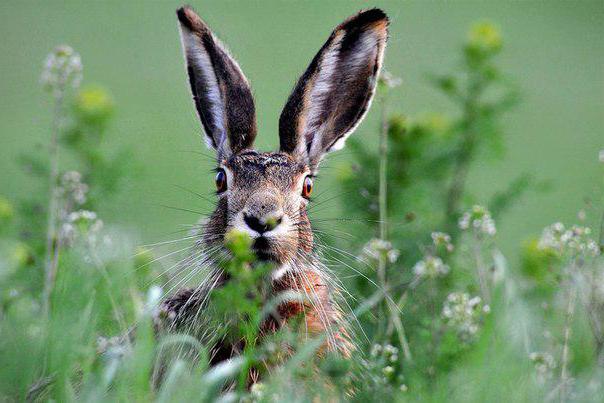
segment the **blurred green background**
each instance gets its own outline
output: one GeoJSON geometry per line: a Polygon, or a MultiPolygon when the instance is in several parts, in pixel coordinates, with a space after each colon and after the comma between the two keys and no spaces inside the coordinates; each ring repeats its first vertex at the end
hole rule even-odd
{"type": "MultiPolygon", "coordinates": [[[[386,56],[385,68],[405,81],[393,94],[392,109],[413,115],[440,110],[455,114],[449,103],[426,83],[426,73],[451,71],[469,26],[476,20],[489,19],[500,27],[504,40],[501,69],[510,73],[523,92],[523,101],[504,121],[506,154],[502,159],[487,154],[472,170],[470,184],[481,203],[522,172],[534,173],[539,180],[552,181],[549,193],[527,193],[499,226],[500,243],[505,251],[516,247],[523,238],[555,220],[573,221],[586,196],[593,196],[602,179],[598,153],[604,146],[604,1],[491,2],[323,1],[190,1],[232,51],[252,83],[256,97],[259,127],[258,146],[263,149],[276,148],[278,115],[294,83],[335,25],[359,9],[374,6],[382,7],[391,17],[391,37],[386,56]]],[[[0,92],[2,99],[0,110],[0,193],[14,200],[37,189],[15,164],[18,153],[48,144],[51,115],[49,99],[37,82],[45,55],[57,44],[68,43],[81,54],[84,67],[84,83],[101,83],[112,92],[117,109],[105,146],[113,151],[129,146],[142,171],[130,179],[117,198],[100,209],[102,219],[128,227],[146,243],[170,237],[170,233],[197,220],[196,215],[164,207],[168,206],[206,211],[212,206],[178,187],[209,195],[213,191],[212,154],[200,140],[200,129],[188,91],[174,11],[180,2],[97,1],[3,1],[0,5],[0,54],[0,92]]],[[[330,157],[316,186],[326,200],[338,195],[332,184],[340,166],[350,155],[343,151],[330,157]]],[[[367,147],[377,147],[378,108],[376,104],[354,136],[364,137],[367,147]]],[[[332,200],[317,214],[337,218],[338,200],[332,200]]]]}

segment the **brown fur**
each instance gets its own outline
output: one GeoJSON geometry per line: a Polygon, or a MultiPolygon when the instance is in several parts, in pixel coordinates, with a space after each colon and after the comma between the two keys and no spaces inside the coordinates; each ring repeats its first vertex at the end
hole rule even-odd
{"type": "MultiPolygon", "coordinates": [[[[345,21],[336,28],[305,71],[287,101],[279,121],[280,152],[264,153],[251,150],[256,133],[255,107],[248,82],[237,64],[207,26],[191,8],[183,7],[177,11],[193,99],[210,146],[216,150],[218,166],[227,176],[227,188],[219,193],[216,210],[207,221],[197,246],[199,250],[224,251],[224,235],[234,229],[246,231],[252,236],[256,253],[260,259],[274,262],[278,269],[273,277],[272,290],[274,294],[293,291],[307,298],[300,300],[288,300],[278,306],[275,313],[262,323],[259,334],[266,335],[286,326],[296,317],[303,317],[303,326],[309,336],[326,334],[326,342],[319,352],[336,351],[349,357],[352,347],[346,323],[336,302],[334,284],[315,252],[313,234],[307,212],[308,200],[302,196],[302,185],[306,176],[315,174],[322,156],[333,149],[335,143],[345,139],[362,119],[373,96],[387,38],[388,19],[380,9],[363,11],[345,21]]],[[[206,263],[210,271],[209,280],[195,288],[182,290],[162,303],[157,328],[169,331],[196,329],[203,335],[212,329],[201,329],[208,293],[228,280],[215,260],[206,263]]],[[[222,341],[215,344],[211,361],[217,363],[241,352],[242,342],[230,343],[222,341]]]]}

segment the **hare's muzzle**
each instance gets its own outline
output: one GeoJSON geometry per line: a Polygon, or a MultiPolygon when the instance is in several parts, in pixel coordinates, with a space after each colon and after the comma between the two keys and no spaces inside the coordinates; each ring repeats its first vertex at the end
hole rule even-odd
{"type": "Polygon", "coordinates": [[[244,214],[244,221],[247,226],[252,232],[258,234],[254,236],[253,249],[259,259],[264,260],[281,261],[277,246],[279,242],[279,237],[278,230],[282,228],[283,216],[270,216],[267,218],[260,218],[244,214]]]}
{"type": "Polygon", "coordinates": [[[263,190],[254,192],[247,200],[244,208],[242,212],[242,218],[246,231],[254,238],[260,236],[271,236],[276,234],[284,224],[284,213],[282,207],[283,204],[282,197],[278,197],[279,193],[275,188],[273,191],[263,190]]]}

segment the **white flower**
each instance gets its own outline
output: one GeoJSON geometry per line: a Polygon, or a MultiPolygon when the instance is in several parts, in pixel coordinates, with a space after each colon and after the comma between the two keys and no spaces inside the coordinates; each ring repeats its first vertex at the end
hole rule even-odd
{"type": "Polygon", "coordinates": [[[472,228],[475,234],[481,236],[481,235],[494,236],[496,233],[496,228],[495,223],[491,216],[489,211],[485,207],[478,205],[474,205],[470,211],[464,213],[460,219],[458,224],[460,229],[465,230],[472,228]]]}
{"type": "Polygon", "coordinates": [[[394,88],[400,86],[402,83],[402,79],[393,75],[388,71],[383,69],[379,77],[379,82],[384,85],[388,88],[394,88]]]}
{"type": "Polygon", "coordinates": [[[398,348],[389,344],[384,347],[384,351],[386,354],[387,355],[391,355],[398,354],[398,348]]]}
{"type": "Polygon", "coordinates": [[[81,82],[83,69],[80,57],[71,47],[64,45],[56,47],[53,52],[48,55],[45,61],[43,70],[40,79],[41,84],[56,98],[61,97],[68,86],[77,88],[81,82]]]}
{"type": "Polygon", "coordinates": [[[97,217],[96,213],[91,211],[85,210],[80,210],[70,213],[68,216],[68,221],[71,223],[84,223],[96,221],[97,217]]]}
{"type": "Polygon", "coordinates": [[[66,202],[72,202],[77,205],[83,205],[86,201],[86,195],[89,189],[87,185],[82,182],[82,177],[80,173],[76,171],[69,171],[62,174],[59,191],[66,200],[66,202]]]}
{"type": "Polygon", "coordinates": [[[72,245],[75,240],[76,234],[76,229],[74,225],[70,223],[65,223],[61,226],[60,233],[61,234],[59,234],[63,244],[68,245],[72,245]]]}
{"type": "Polygon", "coordinates": [[[374,344],[372,347],[371,352],[372,353],[370,353],[372,357],[377,357],[382,351],[382,346],[379,344],[374,344]]]}
{"type": "Polygon", "coordinates": [[[443,263],[442,259],[438,257],[431,256],[427,256],[421,260],[417,262],[413,268],[413,272],[417,277],[434,279],[440,277],[442,277],[448,274],[450,270],[449,266],[443,263]]]}
{"type": "Polygon", "coordinates": [[[533,352],[529,354],[529,359],[534,363],[536,372],[537,380],[540,384],[544,384],[548,379],[552,377],[556,364],[554,359],[552,355],[546,352],[533,352]]]}
{"type": "Polygon", "coordinates": [[[400,255],[400,251],[396,249],[392,249],[387,252],[387,258],[390,263],[395,263],[400,255]]]}
{"type": "Polygon", "coordinates": [[[543,229],[542,235],[537,246],[541,249],[552,248],[561,251],[566,241],[562,239],[565,233],[565,228],[563,224],[559,222],[557,222],[543,229]]]}
{"type": "Polygon", "coordinates": [[[451,238],[449,234],[441,232],[432,232],[431,237],[433,241],[434,246],[437,248],[442,247],[440,246],[444,247],[447,252],[452,252],[454,248],[453,244],[451,242],[451,238]]]}
{"type": "Polygon", "coordinates": [[[260,382],[256,382],[251,386],[250,391],[251,394],[254,399],[262,399],[264,396],[266,392],[266,386],[264,383],[260,382]]]}
{"type": "Polygon", "coordinates": [[[366,259],[378,261],[382,257],[386,258],[390,263],[395,263],[397,260],[400,254],[399,250],[393,248],[391,242],[384,240],[375,238],[372,239],[363,247],[362,254],[366,259]]]}
{"type": "Polygon", "coordinates": [[[562,223],[558,222],[545,228],[537,246],[541,249],[551,248],[561,253],[568,252],[575,254],[581,254],[589,256],[597,256],[601,253],[597,242],[590,237],[592,230],[588,227],[574,225],[570,229],[566,229],[562,223]]]}
{"type": "Polygon", "coordinates": [[[374,344],[371,349],[370,355],[374,358],[379,358],[377,357],[383,358],[386,362],[395,363],[398,361],[398,354],[399,350],[397,347],[387,344],[383,346],[379,344],[374,344]]]}
{"type": "Polygon", "coordinates": [[[82,237],[91,243],[96,243],[99,234],[104,226],[103,221],[97,218],[97,214],[94,212],[86,210],[78,210],[68,214],[64,222],[61,227],[60,236],[64,245],[72,246],[76,240],[82,237]]]}
{"type": "Polygon", "coordinates": [[[460,339],[465,342],[471,342],[478,332],[483,314],[489,312],[491,308],[484,309],[488,305],[483,306],[481,298],[477,296],[471,297],[466,292],[455,292],[448,295],[443,307],[442,313],[442,317],[445,323],[456,331],[460,339]]]}
{"type": "Polygon", "coordinates": [[[394,372],[394,368],[391,366],[387,366],[383,368],[382,371],[385,376],[389,376],[393,374],[394,372]]]}
{"type": "Polygon", "coordinates": [[[97,339],[96,349],[99,354],[103,353],[102,354],[109,358],[116,359],[121,358],[129,352],[127,345],[124,340],[119,337],[114,336],[112,337],[107,337],[99,336],[97,339]]]}

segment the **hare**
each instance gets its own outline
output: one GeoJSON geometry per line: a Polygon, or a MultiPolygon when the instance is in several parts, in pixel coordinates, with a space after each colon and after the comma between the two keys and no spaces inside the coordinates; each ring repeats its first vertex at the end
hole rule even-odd
{"type": "MultiPolygon", "coordinates": [[[[348,357],[353,346],[343,316],[336,303],[333,288],[320,258],[313,249],[313,234],[307,212],[314,179],[324,154],[342,148],[347,137],[354,131],[366,114],[374,94],[388,36],[389,20],[383,11],[376,9],[363,10],[337,26],[298,81],[287,101],[279,120],[279,152],[259,152],[252,148],[257,132],[254,101],[248,81],[237,63],[193,9],[186,6],[177,10],[182,43],[192,96],[209,147],[215,150],[217,158],[216,178],[217,207],[205,224],[197,245],[201,249],[224,249],[224,234],[233,229],[247,233],[253,240],[253,248],[259,259],[272,262],[276,268],[271,274],[272,289],[276,293],[290,290],[307,296],[307,302],[294,301],[282,303],[275,317],[266,321],[261,330],[266,334],[286,325],[291,318],[300,315],[304,321],[303,326],[311,335],[325,334],[325,344],[321,351],[334,351],[348,357]]],[[[209,280],[194,289],[185,289],[161,303],[160,313],[168,329],[187,325],[203,316],[209,292],[228,280],[218,265],[210,260],[204,263],[210,266],[209,280]]],[[[241,346],[215,346],[212,364],[236,355],[241,346]]],[[[208,333],[213,329],[200,329],[208,333]]]]}

